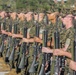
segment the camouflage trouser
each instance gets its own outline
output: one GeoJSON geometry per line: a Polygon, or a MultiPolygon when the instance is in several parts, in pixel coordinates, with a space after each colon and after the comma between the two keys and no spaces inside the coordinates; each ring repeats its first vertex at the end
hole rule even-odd
{"type": "Polygon", "coordinates": [[[73,71],[69,68],[69,65],[66,65],[65,70],[65,74],[63,75],[73,75],[73,71]]]}
{"type": "Polygon", "coordinates": [[[20,50],[19,52],[20,48],[18,47],[15,51],[14,61],[16,61],[14,63],[16,71],[16,72],[20,72],[20,69],[18,68],[19,66],[19,54],[20,50]]]}
{"type": "MultiPolygon", "coordinates": [[[[21,70],[21,75],[25,75],[23,74],[28,75],[30,74],[28,74],[29,66],[29,65],[31,61],[30,62],[30,57],[33,57],[31,56],[30,55],[30,51],[27,55],[25,52],[25,61],[24,65],[26,65],[24,67],[26,68],[22,69],[21,70]]],[[[21,63],[21,59],[23,55],[22,52],[22,46],[21,44],[21,49],[20,50],[18,63],[19,65],[21,63]]],[[[29,51],[28,49],[27,51],[29,51]]],[[[22,64],[23,64],[23,63],[22,62],[22,64]]]]}
{"type": "Polygon", "coordinates": [[[10,46],[8,46],[9,42],[7,41],[9,41],[7,37],[6,42],[6,44],[5,44],[3,53],[3,57],[5,61],[5,62],[9,62],[5,59],[8,58],[11,52],[11,48],[12,50],[11,45],[10,43],[10,46]]]}
{"type": "Polygon", "coordinates": [[[39,63],[37,71],[37,75],[39,75],[39,71],[40,71],[42,63],[42,54],[39,54],[39,60],[38,58],[39,63]]]}
{"type": "MultiPolygon", "coordinates": [[[[42,55],[40,54],[38,54],[36,62],[37,63],[39,64],[36,66],[36,72],[34,73],[30,73],[30,75],[38,75],[39,71],[41,67],[42,61],[42,55]]],[[[29,59],[29,63],[28,70],[28,72],[33,62],[33,58],[35,58],[33,56],[34,52],[34,48],[32,47],[30,47],[29,55],[30,55],[29,59]]]]}
{"type": "Polygon", "coordinates": [[[33,52],[34,50],[32,46],[30,46],[29,49],[29,54],[28,61],[29,65],[28,65],[27,69],[28,71],[30,67],[33,59],[33,52]]]}
{"type": "Polygon", "coordinates": [[[14,63],[14,61],[9,61],[9,63],[10,69],[15,68],[14,63]]]}
{"type": "MultiPolygon", "coordinates": [[[[14,57],[14,58],[9,61],[10,68],[15,68],[16,67],[16,63],[17,55],[17,50],[15,50],[14,57]]],[[[11,55],[12,50],[12,48],[10,53],[11,55]]]]}
{"type": "Polygon", "coordinates": [[[4,43],[4,49],[2,53],[4,60],[5,60],[6,53],[8,48],[7,49],[8,42],[7,38],[3,41],[4,43]],[[5,42],[6,40],[6,44],[5,42]]]}
{"type": "Polygon", "coordinates": [[[5,60],[6,52],[7,52],[7,48],[8,47],[4,46],[4,49],[2,53],[3,57],[4,61],[5,60]]]}
{"type": "MultiPolygon", "coordinates": [[[[29,70],[33,61],[33,57],[34,51],[33,45],[31,45],[29,49],[29,55],[25,56],[28,58],[28,65],[25,67],[26,68],[21,70],[21,75],[25,75],[23,74],[28,75],[38,75],[39,70],[42,62],[42,60],[41,56],[39,56],[38,61],[39,63],[38,68],[36,73],[29,73],[29,70]]],[[[26,63],[26,58],[25,61],[26,63]]]]}
{"type": "Polygon", "coordinates": [[[73,71],[69,68],[69,64],[70,60],[69,59],[65,60],[67,61],[67,64],[65,66],[65,75],[73,75],[73,71]]]}

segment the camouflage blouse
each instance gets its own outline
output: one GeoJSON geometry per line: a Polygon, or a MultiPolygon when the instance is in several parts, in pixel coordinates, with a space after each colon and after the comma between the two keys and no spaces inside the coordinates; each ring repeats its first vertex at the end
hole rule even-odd
{"type": "Polygon", "coordinates": [[[60,34],[60,43],[61,41],[63,45],[63,47],[65,43],[68,38],[70,39],[70,44],[67,50],[67,51],[72,53],[71,50],[72,52],[74,38],[74,27],[70,27],[69,29],[64,29],[60,34]]]}
{"type": "MultiPolygon", "coordinates": [[[[60,34],[60,43],[61,41],[64,48],[65,44],[65,43],[68,38],[70,39],[70,44],[67,50],[68,53],[69,51],[72,55],[73,57],[73,46],[74,38],[74,34],[75,32],[74,27],[70,27],[69,29],[64,29],[60,34]]],[[[70,62],[68,58],[67,61],[65,72],[65,75],[69,74],[67,73],[70,72],[70,75],[73,75],[73,71],[70,69],[69,68],[69,62],[70,62]]]]}

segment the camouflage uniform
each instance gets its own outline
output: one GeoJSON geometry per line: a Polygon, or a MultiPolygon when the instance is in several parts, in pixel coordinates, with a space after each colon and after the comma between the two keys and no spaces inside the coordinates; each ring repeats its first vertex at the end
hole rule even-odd
{"type": "MultiPolygon", "coordinates": [[[[36,26],[35,23],[36,24],[34,20],[34,25],[32,26],[30,32],[30,36],[32,37],[36,36],[36,29],[35,31],[36,26]]],[[[36,73],[34,74],[38,75],[39,70],[41,65],[42,60],[42,56],[40,54],[42,53],[40,53],[36,62],[39,62],[38,68],[36,73]]],[[[31,60],[33,60],[33,56],[32,56],[34,52],[33,46],[34,48],[34,42],[32,46],[31,45],[32,49],[33,50],[29,50],[31,51],[30,54],[30,58],[31,56],[30,61],[31,59],[30,65],[30,67],[33,61],[31,60]]],[[[40,27],[40,31],[42,31],[44,28],[43,22],[39,22],[38,24],[40,27]]],[[[40,33],[38,34],[42,34],[42,32],[38,32],[40,33]]],[[[37,45],[40,46],[40,45],[41,44],[37,45]]]]}
{"type": "MultiPolygon", "coordinates": [[[[16,55],[17,51],[16,53],[17,50],[15,50],[14,56],[14,60],[13,61],[9,60],[9,62],[10,68],[14,68],[15,67],[15,63],[17,56],[16,57],[17,53],[16,55]]],[[[17,17],[14,21],[12,18],[10,18],[12,26],[12,30],[14,31],[14,24],[18,24],[18,20],[17,17]]],[[[10,52],[9,58],[13,49],[14,43],[14,39],[12,37],[11,41],[11,45],[10,52]]],[[[17,29],[17,34],[18,32],[18,31],[17,29]]],[[[17,39],[16,42],[18,41],[17,39]]],[[[18,29],[18,25],[17,28],[18,29]]],[[[13,33],[14,33],[14,32],[13,31],[13,33]]],[[[16,43],[16,45],[17,45],[17,44],[16,43]]],[[[17,49],[18,49],[18,48],[17,47],[17,49]]]]}
{"type": "MultiPolygon", "coordinates": [[[[26,55],[25,62],[26,62],[26,58],[28,59],[28,64],[26,65],[25,69],[23,69],[21,70],[21,74],[24,74],[26,72],[27,75],[29,69],[29,66],[32,59],[31,58],[32,57],[32,45],[30,43],[27,44],[27,50],[30,53],[26,55]],[[29,56],[30,55],[30,57],[29,56]],[[28,57],[29,57],[29,58],[28,57]]],[[[23,28],[26,27],[28,28],[27,33],[30,33],[32,31],[31,29],[32,29],[33,26],[33,21],[26,22],[26,20],[22,22],[21,22],[21,26],[23,24],[23,26],[22,26],[21,30],[23,35],[23,28]],[[30,31],[28,32],[28,31],[30,31]],[[30,29],[30,30],[29,29],[30,29]]],[[[22,45],[23,43],[21,44],[21,49],[20,49],[20,56],[22,58],[22,51],[21,51],[22,50],[22,45]]],[[[17,62],[20,63],[20,62],[17,62]]],[[[33,36],[32,36],[33,37],[33,36]]],[[[26,63],[25,64],[26,64],[26,63]]]]}
{"type": "MultiPolygon", "coordinates": [[[[69,38],[71,41],[69,46],[67,50],[69,52],[73,53],[72,46],[73,46],[74,36],[74,27],[72,27],[68,29],[62,28],[62,26],[60,25],[58,26],[55,25],[50,28],[49,36],[49,40],[52,36],[52,33],[53,35],[56,29],[57,26],[59,32],[60,32],[60,43],[62,43],[62,47],[64,47],[64,45],[67,39],[69,38]]],[[[71,72],[71,75],[72,75],[72,71],[71,70],[68,72],[71,72]]],[[[66,73],[65,71],[65,75],[68,75],[66,73]]],[[[68,70],[67,68],[66,70],[68,70]]]]}
{"type": "Polygon", "coordinates": [[[48,33],[49,31],[48,35],[48,39],[51,40],[52,36],[55,31],[56,27],[57,26],[52,24],[49,26],[48,33]]]}
{"type": "MultiPolygon", "coordinates": [[[[1,26],[2,30],[6,30],[6,20],[5,22],[6,19],[7,18],[2,18],[1,21],[1,26]],[[3,24],[5,23],[5,26],[3,28],[3,24]]],[[[3,40],[3,43],[7,38],[6,36],[6,39],[4,34],[3,33],[4,37],[4,41],[2,36],[1,39],[1,44],[3,40]]],[[[2,56],[4,51],[5,51],[6,47],[6,46],[4,43],[4,49],[2,53],[2,56]]]]}
{"type": "Polygon", "coordinates": [[[52,24],[50,20],[49,32],[49,35],[47,36],[51,37],[52,35],[56,30],[56,29],[60,32],[61,32],[63,28],[62,23],[59,19],[57,24],[57,26],[55,22],[53,25],[53,22],[52,24]]]}
{"type": "Polygon", "coordinates": [[[18,32],[22,31],[20,32],[22,32],[23,29],[25,24],[25,21],[22,21],[18,19],[18,32]]]}
{"type": "MultiPolygon", "coordinates": [[[[6,46],[5,50],[3,52],[3,57],[5,61],[5,59],[6,54],[8,47],[9,42],[8,44],[9,38],[8,40],[9,37],[6,38],[7,44],[4,46],[6,46]]],[[[6,19],[5,23],[6,21],[6,30],[8,33],[9,29],[10,18],[6,17],[5,21],[6,19]]]]}
{"type": "MultiPolygon", "coordinates": [[[[33,38],[35,35],[35,26],[33,20],[28,22],[27,21],[26,25],[28,29],[28,32],[30,36],[30,38],[33,38]]],[[[28,44],[29,48],[28,47],[29,51],[28,49],[29,53],[28,64],[27,71],[29,71],[33,58],[33,55],[32,57],[34,49],[33,48],[34,44],[32,43],[30,43],[28,44]]]]}
{"type": "MultiPolygon", "coordinates": [[[[54,45],[54,33],[57,29],[59,33],[60,32],[64,29],[62,25],[62,23],[59,19],[57,26],[55,22],[54,24],[50,22],[50,26],[49,24],[47,30],[48,28],[48,41],[51,41],[54,45]]],[[[52,49],[54,46],[51,46],[52,49]]]]}
{"type": "MultiPolygon", "coordinates": [[[[61,32],[60,37],[60,42],[62,42],[62,46],[64,47],[64,45],[67,39],[69,38],[70,40],[70,44],[67,50],[69,52],[72,54],[73,54],[73,47],[74,35],[74,27],[70,27],[69,29],[65,29],[61,32]]],[[[69,71],[69,58],[67,58],[67,63],[66,67],[67,65],[65,75],[69,75],[67,73],[68,70],[70,73],[70,75],[74,74],[73,73],[70,69],[69,71]]]]}

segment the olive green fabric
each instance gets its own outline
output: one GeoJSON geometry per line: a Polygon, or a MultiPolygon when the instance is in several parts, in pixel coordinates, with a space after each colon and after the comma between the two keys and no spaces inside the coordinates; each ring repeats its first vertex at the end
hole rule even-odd
{"type": "Polygon", "coordinates": [[[64,29],[63,33],[61,33],[61,37],[60,37],[62,44],[65,44],[66,41],[69,37],[70,41],[71,41],[69,46],[67,50],[69,51],[67,52],[71,52],[72,48],[72,46],[74,39],[74,27],[70,27],[70,28],[66,30],[64,29]]]}
{"type": "Polygon", "coordinates": [[[34,37],[35,35],[35,26],[30,29],[30,34],[29,32],[30,36],[30,37],[34,37]]]}
{"type": "Polygon", "coordinates": [[[55,23],[56,24],[49,23],[51,24],[47,26],[48,32],[48,40],[52,40],[50,39],[53,38],[53,35],[56,30],[59,30],[57,31],[61,33],[62,30],[63,32],[62,22],[59,20],[57,24],[55,23]]]}
{"type": "MultiPolygon", "coordinates": [[[[61,32],[60,41],[61,41],[64,48],[65,44],[65,43],[68,38],[70,39],[70,44],[67,50],[69,52],[73,55],[73,45],[74,39],[74,35],[75,31],[74,33],[74,27],[70,27],[69,29],[65,29],[61,32]]],[[[69,66],[68,66],[70,61],[69,60],[67,57],[67,62],[65,70],[65,75],[68,75],[68,71],[71,75],[73,75],[73,72],[70,68],[69,70],[69,66]]]]}

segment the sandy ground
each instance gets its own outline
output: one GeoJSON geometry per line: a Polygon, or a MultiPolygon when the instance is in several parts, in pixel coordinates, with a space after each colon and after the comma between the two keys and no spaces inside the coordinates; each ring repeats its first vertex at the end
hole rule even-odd
{"type": "Polygon", "coordinates": [[[6,75],[4,74],[9,72],[10,71],[6,71],[8,70],[8,66],[6,66],[3,59],[1,57],[0,59],[0,75],[6,75]]]}
{"type": "Polygon", "coordinates": [[[0,75],[6,75],[4,74],[9,72],[0,72],[0,75]]]}

